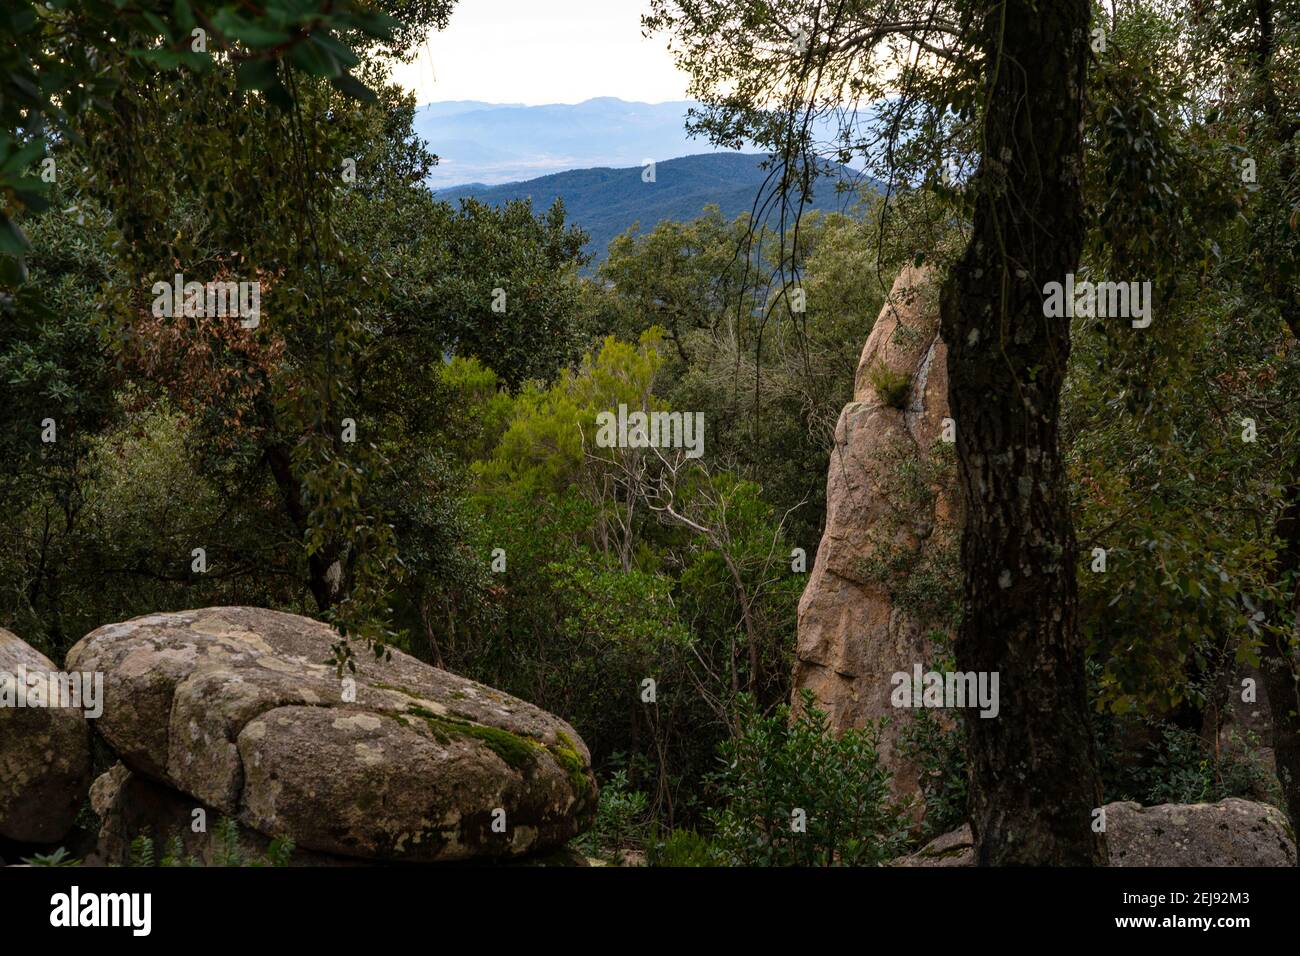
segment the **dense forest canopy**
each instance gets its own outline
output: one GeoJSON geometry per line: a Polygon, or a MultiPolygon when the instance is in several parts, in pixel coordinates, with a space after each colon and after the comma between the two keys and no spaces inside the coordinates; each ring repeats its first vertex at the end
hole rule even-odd
{"type": "Polygon", "coordinates": [[[336,627],[335,665],[393,648],[522,698],[570,722],[590,747],[602,795],[591,851],[668,863],[880,863],[971,819],[981,863],[1104,863],[1093,810],[1111,801],[1192,802],[1236,795],[1273,803],[1300,821],[1300,460],[1300,171],[1300,4],[1293,0],[984,2],[980,0],[651,0],[644,29],[667,36],[702,108],[691,122],[716,144],[753,143],[772,157],[754,212],[729,220],[715,208],[619,234],[593,268],[563,204],[439,202],[424,183],[440,145],[414,136],[415,97],[392,81],[392,66],[456,14],[452,0],[19,3],[0,14],[0,383],[0,623],[56,662],[93,628],[155,611],[243,604],[314,616],[336,627]],[[924,818],[893,801],[873,724],[836,736],[792,683],[799,605],[826,525],[838,416],[854,400],[859,354],[904,267],[937,274],[955,442],[913,486],[959,488],[967,523],[962,546],[879,570],[891,599],[938,622],[938,664],[1003,675],[999,720],[918,721],[907,744],[923,775],[924,818]],[[706,453],[696,458],[598,442],[599,416],[619,408],[703,415],[706,453]],[[1042,309],[1046,281],[1124,281],[1149,289],[1150,324],[1085,312],[1055,321],[1042,309]],[[211,316],[196,308],[155,309],[157,283],[258,283],[257,313],[211,316]],[[1272,760],[1250,734],[1222,748],[1219,731],[1245,679],[1270,701],[1272,760]],[[869,180],[840,213],[803,210],[828,161],[864,170],[869,180]],[[811,840],[789,837],[788,807],[806,810],[811,840]]]}

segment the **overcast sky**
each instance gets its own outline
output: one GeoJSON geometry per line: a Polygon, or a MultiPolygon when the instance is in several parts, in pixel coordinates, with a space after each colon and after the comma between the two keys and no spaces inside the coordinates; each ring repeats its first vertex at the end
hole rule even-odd
{"type": "Polygon", "coordinates": [[[447,30],[431,34],[415,63],[396,66],[395,79],[415,92],[419,103],[467,99],[531,104],[574,103],[599,96],[612,96],[634,101],[657,102],[686,99],[686,77],[674,68],[663,36],[643,39],[639,20],[648,0],[458,0],[447,30]]]}

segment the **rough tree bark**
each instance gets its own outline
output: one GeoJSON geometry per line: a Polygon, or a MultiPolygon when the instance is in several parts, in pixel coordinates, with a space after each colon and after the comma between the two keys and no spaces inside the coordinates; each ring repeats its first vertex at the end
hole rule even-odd
{"type": "Polygon", "coordinates": [[[1088,0],[1008,0],[986,3],[974,28],[986,59],[981,164],[969,187],[973,192],[972,236],[945,284],[941,312],[967,521],[963,541],[964,615],[955,646],[958,670],[1000,672],[1000,714],[988,720],[966,710],[972,824],[978,865],[1105,865],[1105,835],[1093,831],[1093,810],[1102,806],[1102,790],[1086,695],[1084,650],[1076,625],[1076,551],[1058,436],[1060,394],[1070,349],[1069,319],[1044,317],[1044,285],[1075,271],[1084,239],[1081,138],[1091,10],[1088,0]]]}
{"type": "MultiPolygon", "coordinates": [[[[284,445],[274,445],[265,450],[265,458],[293,525],[300,535],[305,535],[308,529],[308,513],[302,499],[302,489],[293,469],[290,450],[284,445]]],[[[337,547],[331,546],[314,553],[308,557],[309,587],[319,611],[324,612],[330,610],[340,596],[339,581],[331,582],[330,570],[337,558],[337,547]]]]}

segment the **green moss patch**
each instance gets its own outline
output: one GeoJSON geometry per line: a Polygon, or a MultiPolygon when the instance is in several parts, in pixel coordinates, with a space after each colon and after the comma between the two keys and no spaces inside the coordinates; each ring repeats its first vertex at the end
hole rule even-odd
{"type": "Polygon", "coordinates": [[[446,743],[454,736],[469,737],[481,741],[513,769],[523,772],[534,770],[541,745],[508,731],[456,718],[438,715],[419,705],[413,705],[407,711],[422,718],[440,743],[446,743]]]}
{"type": "Polygon", "coordinates": [[[868,375],[870,383],[883,403],[888,406],[899,409],[904,408],[910,391],[911,383],[911,375],[892,370],[881,362],[877,361],[869,370],[868,375]]]}
{"type": "Polygon", "coordinates": [[[558,764],[567,774],[576,798],[581,799],[590,790],[585,763],[577,751],[572,740],[561,730],[557,735],[560,743],[553,745],[548,745],[547,749],[558,764]]]}
{"type": "Polygon", "coordinates": [[[565,773],[576,798],[581,801],[591,793],[591,786],[586,765],[570,737],[561,731],[556,744],[544,745],[536,741],[500,728],[484,725],[467,720],[436,714],[421,705],[412,705],[404,712],[389,714],[408,726],[412,726],[411,715],[421,720],[439,743],[446,744],[456,737],[468,737],[480,741],[495,753],[511,768],[522,773],[528,773],[536,769],[540,754],[546,752],[565,773]]]}

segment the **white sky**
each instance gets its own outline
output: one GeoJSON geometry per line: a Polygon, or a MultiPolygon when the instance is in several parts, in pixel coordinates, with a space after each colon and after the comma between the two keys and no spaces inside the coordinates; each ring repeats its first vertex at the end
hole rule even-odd
{"type": "Polygon", "coordinates": [[[415,92],[418,103],[466,99],[527,104],[574,103],[602,95],[649,103],[686,99],[686,76],[675,69],[662,36],[644,39],[639,18],[648,6],[647,0],[458,0],[446,31],[432,32],[415,62],[395,65],[394,79],[415,92]]]}

